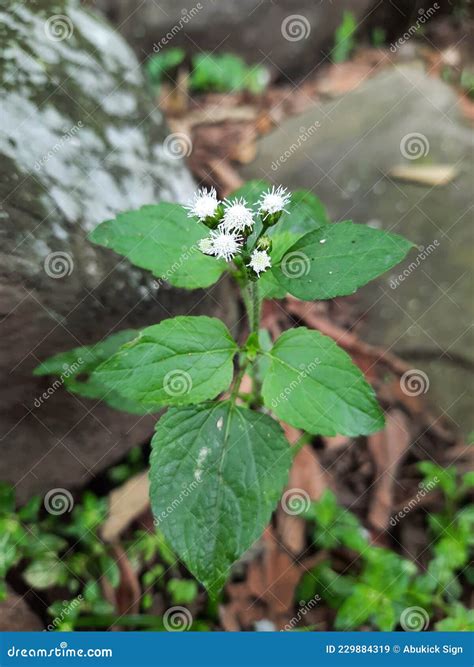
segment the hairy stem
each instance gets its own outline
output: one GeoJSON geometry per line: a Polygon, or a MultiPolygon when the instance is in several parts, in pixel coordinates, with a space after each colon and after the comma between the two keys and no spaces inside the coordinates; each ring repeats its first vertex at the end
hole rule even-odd
{"type": "Polygon", "coordinates": [[[256,333],[258,334],[260,322],[261,308],[261,299],[260,299],[258,282],[254,282],[250,283],[250,290],[252,302],[252,315],[250,324],[252,333],[256,333]]]}

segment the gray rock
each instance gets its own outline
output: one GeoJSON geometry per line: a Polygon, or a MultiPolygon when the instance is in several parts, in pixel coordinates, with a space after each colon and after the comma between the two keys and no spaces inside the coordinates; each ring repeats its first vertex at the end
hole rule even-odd
{"type": "Polygon", "coordinates": [[[430,385],[427,395],[450,419],[466,431],[473,429],[472,412],[468,394],[474,360],[471,327],[473,312],[472,286],[473,240],[471,198],[473,178],[472,134],[461,118],[456,103],[456,92],[439,80],[428,76],[414,65],[384,71],[353,92],[333,101],[316,105],[304,114],[286,121],[280,128],[260,142],[257,160],[243,171],[246,177],[265,177],[293,188],[302,187],[310,189],[322,199],[334,220],[350,219],[403,234],[418,245],[403,264],[359,292],[362,307],[365,311],[361,335],[373,342],[386,345],[409,360],[415,368],[427,373],[430,385]],[[457,166],[458,176],[448,185],[434,187],[394,180],[388,174],[392,167],[399,165],[445,164],[457,166]]]}
{"type": "Polygon", "coordinates": [[[96,0],[95,5],[103,10],[117,24],[118,28],[134,46],[140,58],[155,51],[173,46],[182,46],[190,53],[205,51],[212,52],[216,50],[236,53],[242,56],[250,63],[263,63],[278,75],[301,76],[326,60],[329,51],[333,45],[335,29],[341,24],[344,10],[350,10],[358,20],[362,19],[373,4],[373,0],[345,0],[341,2],[318,2],[314,0],[301,0],[295,5],[293,0],[212,0],[162,0],[158,3],[153,0],[145,0],[138,5],[134,0],[96,0]]]}
{"type": "Polygon", "coordinates": [[[166,133],[162,117],[147,98],[139,64],[123,38],[101,20],[72,3],[43,1],[34,3],[12,2],[1,16],[2,58],[0,62],[0,78],[2,83],[1,188],[0,306],[1,310],[0,372],[2,377],[0,479],[15,482],[19,499],[54,487],[78,487],[122,455],[132,446],[146,441],[152,430],[154,420],[123,415],[104,406],[58,391],[35,409],[35,401],[51,384],[50,378],[32,378],[32,371],[39,361],[57,352],[98,341],[113,331],[150,324],[170,315],[224,310],[220,309],[222,285],[209,296],[154,287],[150,277],[108,251],[90,245],[85,234],[99,222],[123,211],[161,200],[187,201],[194,185],[182,161],[168,156],[161,142],[166,133]]]}
{"type": "Polygon", "coordinates": [[[40,631],[44,629],[42,621],[30,608],[24,598],[17,594],[7,585],[7,595],[6,599],[0,602],[0,632],[4,632],[13,631],[17,632],[34,631],[40,631]]]}

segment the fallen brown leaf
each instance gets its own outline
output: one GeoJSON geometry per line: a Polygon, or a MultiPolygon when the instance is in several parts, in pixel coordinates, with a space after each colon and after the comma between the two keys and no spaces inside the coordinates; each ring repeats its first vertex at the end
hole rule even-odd
{"type": "Polygon", "coordinates": [[[115,542],[126,528],[148,508],[149,504],[149,484],[148,473],[147,471],[134,476],[122,485],[111,492],[109,498],[109,514],[101,529],[101,535],[104,541],[111,543],[115,542]]]}
{"type": "Polygon", "coordinates": [[[459,174],[459,170],[454,165],[427,165],[423,166],[409,165],[411,166],[403,165],[391,168],[388,175],[395,179],[428,186],[442,186],[451,182],[459,174]]]}
{"type": "Polygon", "coordinates": [[[409,422],[405,413],[398,409],[394,409],[386,414],[386,426],[384,431],[370,435],[368,439],[368,446],[375,468],[375,480],[368,515],[368,523],[376,530],[376,541],[385,542],[385,534],[394,505],[394,488],[397,472],[412,442],[409,422]]]}

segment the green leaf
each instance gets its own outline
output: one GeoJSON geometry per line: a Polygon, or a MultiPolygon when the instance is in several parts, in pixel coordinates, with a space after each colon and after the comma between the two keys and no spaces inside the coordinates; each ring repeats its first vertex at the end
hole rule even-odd
{"type": "Polygon", "coordinates": [[[186,55],[184,49],[178,48],[169,48],[163,52],[154,54],[146,61],[145,68],[151,84],[158,87],[161,83],[166,73],[178,67],[184,60],[186,55]]]}
{"type": "Polygon", "coordinates": [[[67,541],[58,535],[50,533],[45,533],[36,526],[33,526],[29,528],[30,542],[27,546],[27,554],[29,558],[33,560],[56,557],[59,553],[67,547],[67,541]]]}
{"type": "Polygon", "coordinates": [[[65,571],[65,565],[59,560],[51,558],[46,558],[43,560],[38,560],[31,563],[26,569],[23,574],[23,576],[28,585],[34,588],[42,590],[58,584],[62,575],[65,571]]]}
{"type": "Polygon", "coordinates": [[[357,628],[363,623],[368,620],[372,613],[373,607],[378,603],[378,593],[374,591],[364,584],[357,583],[354,587],[352,592],[343,602],[338,611],[335,621],[335,629],[344,631],[357,628]]]}
{"type": "Polygon", "coordinates": [[[280,426],[267,415],[233,406],[229,401],[183,409],[171,409],[160,419],[152,442],[151,471],[151,502],[156,521],[173,550],[185,563],[193,575],[215,596],[226,580],[231,566],[260,536],[266,525],[286,483],[291,462],[290,449],[280,426]]]}
{"type": "Polygon", "coordinates": [[[330,54],[332,62],[337,63],[341,63],[347,60],[355,46],[355,35],[358,25],[354,15],[351,11],[344,11],[342,23],[338,27],[335,32],[335,45],[330,54]]]}
{"type": "Polygon", "coordinates": [[[379,630],[389,632],[393,631],[397,624],[398,620],[396,616],[394,607],[390,599],[384,596],[379,600],[378,604],[374,607],[372,617],[374,622],[379,630]]]}
{"type": "Polygon", "coordinates": [[[196,91],[209,91],[226,92],[247,90],[256,94],[262,92],[267,86],[269,79],[268,69],[260,65],[249,66],[241,57],[231,53],[214,54],[210,53],[202,53],[193,56],[193,70],[189,78],[190,87],[196,91]]]}
{"type": "Polygon", "coordinates": [[[196,581],[184,579],[172,579],[168,582],[167,589],[171,597],[173,604],[189,604],[195,601],[198,594],[198,585],[196,581]]]}
{"type": "Polygon", "coordinates": [[[269,182],[262,180],[256,179],[248,181],[242,186],[230,194],[228,198],[230,200],[244,198],[251,207],[255,208],[262,194],[271,189],[271,185],[269,182]]]}
{"type": "Polygon", "coordinates": [[[340,434],[355,436],[374,432],[383,428],[384,419],[373,390],[365,380],[363,374],[353,363],[348,354],[338,347],[333,340],[317,332],[302,327],[285,332],[276,342],[271,351],[267,354],[271,361],[263,385],[264,403],[281,419],[294,426],[315,434],[331,435],[340,434]]]}
{"type": "MultiPolygon", "coordinates": [[[[140,331],[130,329],[121,331],[106,338],[95,345],[78,347],[51,357],[40,364],[32,373],[37,376],[51,375],[59,377],[50,387],[55,391],[62,383],[72,393],[91,399],[102,400],[115,409],[135,414],[144,414],[148,411],[138,404],[131,401],[99,382],[92,372],[102,363],[116,352],[121,346],[137,337],[140,331]]],[[[39,398],[35,399],[41,402],[39,398]]]]}
{"type": "MultiPolygon", "coordinates": [[[[287,289],[280,284],[273,270],[267,270],[260,276],[259,283],[260,293],[263,299],[281,299],[285,297],[287,293],[287,289]]],[[[283,256],[295,241],[297,237],[291,232],[287,231],[277,235],[272,238],[272,249],[270,253],[272,266],[277,266],[283,256]]]]}
{"type": "Polygon", "coordinates": [[[98,343],[88,346],[81,346],[55,355],[44,361],[35,368],[33,372],[34,376],[55,375],[60,376],[64,374],[66,380],[72,377],[76,377],[78,373],[86,373],[95,368],[99,362],[100,363],[116,352],[120,346],[136,337],[140,331],[129,329],[118,332],[112,335],[98,343]]]}
{"type": "Polygon", "coordinates": [[[338,505],[336,495],[331,491],[327,489],[322,495],[320,499],[312,504],[306,515],[307,518],[316,520],[317,527],[314,533],[314,542],[324,548],[332,548],[341,544],[356,551],[363,552],[367,549],[367,541],[362,527],[356,516],[344,508],[338,505]]]}
{"type": "MultiPolygon", "coordinates": [[[[318,198],[306,190],[299,190],[292,193],[290,202],[277,224],[267,230],[267,234],[271,237],[273,246],[270,254],[271,256],[272,266],[277,266],[285,253],[299,238],[308,232],[318,229],[329,221],[324,207],[318,198]]],[[[263,180],[253,180],[248,182],[240,188],[230,194],[229,199],[244,198],[256,212],[261,195],[271,189],[272,185],[268,182],[263,180]]],[[[281,285],[273,271],[269,269],[260,278],[259,283],[261,296],[265,299],[275,298],[280,299],[284,298],[287,292],[286,286],[281,285]]],[[[248,240],[249,248],[254,245],[262,230],[262,223],[257,215],[254,229],[248,240]]]]}
{"type": "MultiPolygon", "coordinates": [[[[314,231],[329,223],[329,219],[325,209],[320,200],[311,193],[305,190],[300,190],[292,193],[290,202],[277,224],[270,228],[267,233],[271,237],[273,245],[271,253],[272,267],[278,267],[283,257],[297,240],[309,232],[314,231]]],[[[285,297],[287,293],[286,287],[282,286],[278,280],[278,271],[269,270],[262,274],[259,282],[262,298],[274,298],[281,299],[285,297]]]]}
{"type": "Polygon", "coordinates": [[[285,233],[290,233],[299,238],[305,234],[316,230],[325,225],[330,223],[326,210],[320,199],[307,190],[298,190],[291,193],[291,201],[290,201],[277,224],[269,229],[270,236],[275,237],[285,233]]]}
{"type": "Polygon", "coordinates": [[[190,218],[182,205],[162,202],[156,205],[149,205],[136,210],[119,214],[116,219],[101,223],[88,237],[92,242],[111,249],[127,258],[138,267],[149,270],[156,276],[176,287],[192,289],[208,287],[216,282],[226,267],[226,263],[205,255],[198,248],[198,241],[209,235],[208,227],[190,218]]]}
{"type": "Polygon", "coordinates": [[[470,632],[474,631],[474,610],[466,608],[460,603],[455,603],[449,607],[447,611],[448,615],[447,618],[437,622],[435,626],[436,631],[449,632],[470,632]]]}
{"type": "Polygon", "coordinates": [[[22,522],[27,523],[33,522],[37,522],[39,512],[42,505],[42,500],[40,496],[33,496],[27,503],[18,510],[18,516],[22,522]]]}
{"type": "Polygon", "coordinates": [[[6,482],[0,481],[0,515],[6,515],[14,513],[15,509],[15,492],[14,487],[6,482]]]}
{"type": "Polygon", "coordinates": [[[353,293],[360,287],[388,270],[403,259],[412,246],[410,242],[399,236],[350,222],[342,222],[324,226],[300,238],[284,255],[273,272],[282,286],[294,296],[303,300],[328,299],[353,293]]]}
{"type": "Polygon", "coordinates": [[[224,324],[218,319],[206,317],[185,317],[181,316],[167,320],[142,330],[137,338],[124,346],[97,369],[93,376],[97,381],[131,400],[151,409],[164,405],[186,405],[214,398],[229,386],[233,372],[232,360],[238,348],[224,324]]]}

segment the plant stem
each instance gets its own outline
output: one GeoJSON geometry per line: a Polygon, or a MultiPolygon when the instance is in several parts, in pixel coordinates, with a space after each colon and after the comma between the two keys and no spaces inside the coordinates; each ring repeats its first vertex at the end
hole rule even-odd
{"type": "Polygon", "coordinates": [[[229,401],[234,404],[238,396],[241,383],[244,375],[246,371],[248,364],[248,360],[242,364],[236,377],[235,378],[233,387],[231,393],[229,401]]]}
{"type": "Polygon", "coordinates": [[[258,282],[250,282],[250,290],[252,302],[252,315],[250,324],[252,333],[256,333],[258,334],[260,322],[261,306],[261,299],[260,299],[258,282]]]}
{"type": "Polygon", "coordinates": [[[249,323],[249,329],[251,326],[251,322],[253,318],[252,311],[252,301],[250,292],[250,288],[246,285],[240,285],[240,291],[249,323]]]}

